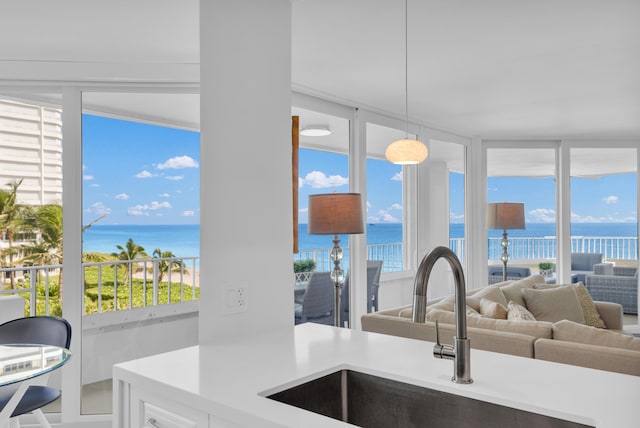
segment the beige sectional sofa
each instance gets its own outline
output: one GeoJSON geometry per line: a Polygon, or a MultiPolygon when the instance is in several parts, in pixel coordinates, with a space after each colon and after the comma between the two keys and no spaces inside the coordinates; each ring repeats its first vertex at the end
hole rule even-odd
{"type": "MultiPolygon", "coordinates": [[[[521,356],[640,376],[640,339],[622,332],[623,322],[621,305],[608,302],[592,302],[581,283],[562,286],[549,286],[544,283],[544,278],[537,275],[522,280],[503,282],[467,293],[467,314],[468,334],[472,348],[521,356]],[[539,317],[531,321],[532,313],[529,308],[539,317]],[[522,308],[528,313],[523,320],[522,308]],[[559,314],[560,309],[565,313],[559,314]]],[[[435,341],[435,321],[438,320],[441,338],[453,337],[455,333],[455,318],[453,310],[453,295],[428,302],[427,319],[425,323],[413,323],[411,306],[405,306],[362,315],[362,330],[422,340],[435,341]]]]}

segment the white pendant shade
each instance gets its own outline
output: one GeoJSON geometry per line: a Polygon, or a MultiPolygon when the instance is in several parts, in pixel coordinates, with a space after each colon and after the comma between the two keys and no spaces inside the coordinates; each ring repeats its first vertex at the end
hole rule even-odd
{"type": "Polygon", "coordinates": [[[387,160],[395,164],[406,165],[417,164],[425,160],[428,155],[428,150],[426,146],[419,141],[412,139],[401,139],[392,143],[386,148],[385,155],[387,160]]]}

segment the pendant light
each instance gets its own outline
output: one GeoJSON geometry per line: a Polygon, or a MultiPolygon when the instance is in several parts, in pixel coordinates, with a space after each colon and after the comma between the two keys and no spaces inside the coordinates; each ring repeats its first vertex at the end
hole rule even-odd
{"type": "Polygon", "coordinates": [[[406,134],[405,138],[393,142],[386,148],[385,155],[387,160],[395,164],[407,165],[420,163],[426,159],[428,155],[428,149],[424,144],[417,140],[409,138],[408,127],[408,0],[405,0],[405,128],[406,134]]]}

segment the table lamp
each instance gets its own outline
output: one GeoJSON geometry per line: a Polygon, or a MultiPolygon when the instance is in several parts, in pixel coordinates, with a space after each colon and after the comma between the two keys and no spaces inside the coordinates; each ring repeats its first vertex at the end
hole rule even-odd
{"type": "Polygon", "coordinates": [[[525,229],[524,203],[510,203],[505,202],[501,203],[489,203],[487,209],[487,229],[503,229],[503,235],[501,243],[503,251],[501,258],[503,265],[503,281],[507,281],[507,263],[509,258],[508,251],[508,240],[507,229],[525,229]]]}
{"type": "Polygon", "coordinates": [[[334,234],[333,247],[330,254],[334,267],[331,273],[331,278],[334,283],[334,325],[339,327],[340,293],[340,287],[344,279],[344,272],[340,267],[340,263],[343,257],[343,249],[339,246],[340,240],[338,234],[360,234],[364,232],[361,195],[357,193],[332,193],[328,194],[317,194],[309,196],[308,213],[308,234],[334,234]]]}

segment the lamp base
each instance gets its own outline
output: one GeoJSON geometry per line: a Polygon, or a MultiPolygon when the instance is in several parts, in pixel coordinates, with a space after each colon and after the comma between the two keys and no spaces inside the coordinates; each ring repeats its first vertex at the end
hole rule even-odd
{"type": "Polygon", "coordinates": [[[503,236],[501,241],[501,245],[503,248],[503,252],[501,258],[502,263],[503,261],[503,281],[507,281],[507,264],[509,259],[508,250],[508,245],[509,245],[507,232],[506,229],[503,229],[503,236]]]}
{"type": "Polygon", "coordinates": [[[333,271],[331,273],[331,278],[334,283],[334,325],[339,328],[340,325],[340,287],[344,279],[344,272],[340,267],[340,262],[343,257],[343,251],[339,245],[340,239],[336,233],[333,240],[334,245],[331,251],[330,255],[334,265],[333,271]]]}

